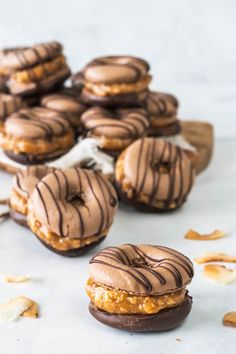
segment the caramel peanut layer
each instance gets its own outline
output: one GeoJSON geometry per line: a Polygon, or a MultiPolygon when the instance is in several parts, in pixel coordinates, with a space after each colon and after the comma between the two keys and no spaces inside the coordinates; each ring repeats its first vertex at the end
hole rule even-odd
{"type": "Polygon", "coordinates": [[[153,314],[157,313],[166,308],[176,307],[183,302],[185,296],[186,290],[182,289],[174,292],[162,295],[156,296],[136,296],[123,291],[113,289],[109,289],[98,284],[90,277],[86,286],[86,291],[92,302],[96,306],[100,309],[106,311],[110,313],[123,314],[153,314]]]}

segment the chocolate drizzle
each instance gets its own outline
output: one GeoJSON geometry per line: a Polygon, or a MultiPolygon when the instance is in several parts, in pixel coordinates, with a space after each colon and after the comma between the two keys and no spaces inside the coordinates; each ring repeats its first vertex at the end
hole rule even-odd
{"type": "Polygon", "coordinates": [[[163,293],[184,287],[190,282],[193,275],[193,267],[191,261],[185,256],[178,252],[165,247],[157,246],[125,244],[119,247],[107,247],[92,258],[90,262],[90,272],[93,279],[100,284],[105,286],[136,293],[151,294],[163,293]]]}
{"type": "Polygon", "coordinates": [[[49,141],[56,136],[62,136],[70,131],[70,126],[66,119],[59,114],[51,110],[35,107],[37,108],[25,109],[21,110],[18,112],[11,115],[7,120],[5,124],[5,128],[6,132],[16,137],[35,139],[45,138],[49,141]]]}
{"type": "Polygon", "coordinates": [[[146,99],[143,103],[143,107],[147,110],[149,114],[158,116],[165,117],[175,116],[177,112],[178,106],[179,106],[177,98],[172,95],[164,93],[159,92],[149,91],[146,99]]]}
{"type": "Polygon", "coordinates": [[[118,138],[127,138],[134,139],[142,136],[149,126],[147,116],[144,110],[136,108],[131,109],[127,109],[109,110],[104,108],[98,107],[92,107],[83,114],[81,118],[83,124],[85,128],[88,132],[88,134],[118,138]]]}
{"type": "Polygon", "coordinates": [[[194,168],[191,162],[185,154],[183,150],[169,142],[162,140],[158,140],[154,138],[144,138],[135,142],[125,151],[123,168],[125,176],[131,183],[133,187],[133,199],[139,202],[144,194],[147,198],[148,205],[154,205],[158,202],[163,202],[163,209],[169,209],[174,202],[177,206],[182,204],[185,200],[191,189],[194,179],[194,168]]]}
{"type": "Polygon", "coordinates": [[[96,235],[101,236],[106,232],[111,225],[117,205],[117,198],[113,187],[104,177],[97,172],[76,168],[63,171],[59,170],[52,173],[44,178],[38,183],[36,192],[33,193],[32,200],[32,208],[35,215],[41,223],[46,225],[49,229],[60,237],[79,238],[84,238],[96,235]],[[42,202],[38,203],[39,199],[42,202]]]}
{"type": "Polygon", "coordinates": [[[25,199],[28,199],[32,193],[35,187],[40,180],[48,174],[54,171],[54,169],[47,166],[41,165],[28,167],[24,170],[20,171],[15,175],[13,183],[13,188],[19,195],[25,199]]]}

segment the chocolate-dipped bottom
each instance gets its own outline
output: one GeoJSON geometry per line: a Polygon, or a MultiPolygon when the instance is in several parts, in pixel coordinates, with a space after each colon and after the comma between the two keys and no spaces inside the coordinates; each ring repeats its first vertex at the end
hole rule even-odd
{"type": "Polygon", "coordinates": [[[179,105],[177,98],[174,96],[166,93],[151,91],[149,91],[146,96],[146,98],[143,102],[143,107],[148,113],[150,121],[150,127],[148,131],[148,135],[151,136],[161,137],[162,136],[170,136],[175,135],[180,133],[181,129],[180,123],[177,119],[177,112],[179,105]]]}
{"type": "Polygon", "coordinates": [[[13,113],[4,123],[3,131],[0,135],[0,144],[8,156],[18,162],[26,164],[35,164],[54,159],[60,156],[69,150],[73,146],[75,137],[71,127],[68,121],[63,116],[56,112],[48,109],[36,107],[35,108],[23,109],[16,113],[13,113]]]}
{"type": "Polygon", "coordinates": [[[72,168],[72,169],[56,171],[48,175],[38,183],[30,199],[29,208],[28,222],[31,229],[43,243],[45,243],[57,253],[65,255],[77,255],[102,241],[110,228],[117,208],[117,197],[113,187],[102,175],[95,171],[72,168]],[[80,253],[78,249],[82,249],[80,253]]]}
{"type": "Polygon", "coordinates": [[[136,108],[122,109],[106,109],[101,107],[95,106],[84,112],[81,118],[82,123],[88,136],[95,138],[99,141],[99,147],[107,153],[110,151],[118,154],[135,140],[145,135],[149,125],[148,119],[146,113],[143,109],[136,108]]]}
{"type": "Polygon", "coordinates": [[[187,156],[182,149],[169,142],[160,139],[150,138],[144,138],[135,142],[126,149],[119,157],[116,163],[115,174],[116,183],[120,198],[126,203],[141,210],[154,211],[164,211],[173,210],[179,207],[185,202],[194,182],[195,172],[192,162],[187,156]]]}
{"type": "Polygon", "coordinates": [[[21,226],[28,228],[27,217],[27,215],[25,214],[23,214],[19,212],[11,207],[9,209],[11,219],[15,221],[15,222],[21,226]]]}
{"type": "Polygon", "coordinates": [[[130,107],[141,107],[143,106],[143,102],[145,99],[147,95],[147,90],[146,90],[139,92],[128,93],[112,95],[108,96],[98,96],[90,92],[85,89],[83,89],[81,95],[81,99],[84,104],[95,106],[108,107],[125,107],[123,108],[130,107]]]}
{"type": "Polygon", "coordinates": [[[20,171],[14,176],[13,183],[13,187],[11,191],[9,203],[10,209],[10,215],[13,220],[17,223],[23,226],[28,227],[27,219],[28,209],[28,201],[35,187],[40,180],[48,174],[54,171],[55,169],[47,166],[39,165],[35,166],[29,167],[24,170],[20,171]]]}
{"type": "Polygon", "coordinates": [[[156,314],[152,315],[134,315],[130,314],[128,315],[112,314],[98,309],[90,302],[89,306],[89,310],[92,316],[97,320],[105,325],[115,328],[128,331],[137,332],[158,332],[170,330],[175,328],[182,324],[182,323],[190,313],[192,305],[192,299],[190,296],[186,295],[184,302],[180,305],[176,307],[163,310],[156,314]]]}
{"type": "Polygon", "coordinates": [[[38,44],[31,47],[13,48],[0,51],[0,68],[5,74],[7,78],[6,83],[11,93],[14,94],[25,96],[47,92],[54,89],[57,86],[62,84],[70,74],[70,70],[66,63],[65,58],[62,53],[63,49],[60,43],[54,42],[47,42],[49,43],[38,44]]]}
{"type": "Polygon", "coordinates": [[[85,288],[91,301],[90,306],[90,311],[94,317],[105,324],[124,329],[142,331],[168,329],[175,327],[182,322],[189,312],[191,308],[191,300],[185,287],[191,282],[194,273],[192,262],[184,255],[172,249],[162,246],[125,244],[117,247],[108,247],[100,251],[91,259],[89,269],[90,277],[85,288]],[[162,322],[166,317],[166,324],[161,327],[162,322]]]}

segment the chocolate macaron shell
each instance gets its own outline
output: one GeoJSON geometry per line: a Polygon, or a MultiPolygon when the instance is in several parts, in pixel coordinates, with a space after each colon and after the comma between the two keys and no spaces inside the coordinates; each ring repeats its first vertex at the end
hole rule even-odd
{"type": "Polygon", "coordinates": [[[63,49],[61,44],[55,41],[50,42],[41,44],[37,44],[31,47],[26,47],[13,48],[5,49],[0,51],[0,67],[10,68],[17,70],[31,67],[39,63],[44,61],[49,60],[61,54],[63,49]]]}
{"type": "Polygon", "coordinates": [[[149,66],[147,62],[142,59],[130,56],[109,56],[105,57],[101,57],[96,59],[91,62],[84,68],[83,72],[83,76],[85,80],[93,83],[99,84],[128,83],[132,83],[136,82],[140,80],[146,76],[149,70],[149,66]]]}
{"type": "Polygon", "coordinates": [[[152,315],[142,315],[132,314],[128,315],[118,314],[113,314],[97,309],[90,301],[89,310],[93,317],[100,322],[108,326],[123,330],[135,332],[158,332],[170,330],[175,328],[180,325],[185,319],[191,311],[192,303],[192,299],[190,296],[186,295],[183,303],[173,308],[165,309],[156,314],[152,315]]]}
{"type": "Polygon", "coordinates": [[[13,114],[9,117],[5,123],[5,129],[6,133],[18,138],[35,139],[51,139],[56,136],[61,136],[70,130],[70,125],[63,116],[56,112],[48,109],[39,107],[34,108],[21,110],[18,112],[13,114]]]}
{"type": "Polygon", "coordinates": [[[162,246],[140,245],[125,244],[118,247],[107,247],[95,255],[90,261],[89,269],[90,275],[95,282],[111,289],[116,289],[137,295],[160,295],[179,290],[185,287],[190,283],[194,274],[192,262],[184,255],[172,249],[162,246]]]}
{"type": "Polygon", "coordinates": [[[147,95],[146,99],[143,103],[144,107],[148,112],[150,114],[156,116],[176,116],[177,110],[179,106],[179,105],[178,101],[176,97],[170,94],[161,92],[149,91],[147,95]]]}
{"type": "Polygon", "coordinates": [[[69,258],[73,258],[82,256],[87,253],[92,249],[100,244],[106,237],[106,235],[105,235],[97,240],[85,246],[77,248],[71,249],[65,251],[61,251],[53,247],[41,239],[35,234],[35,235],[40,242],[49,250],[61,256],[67,257],[69,258]]]}
{"type": "Polygon", "coordinates": [[[62,171],[58,170],[46,176],[39,182],[32,195],[31,200],[31,208],[36,218],[52,232],[61,237],[66,237],[69,239],[80,239],[101,234],[103,230],[108,230],[112,223],[118,205],[116,193],[112,185],[101,175],[97,171],[85,170],[78,168],[73,168],[62,171]]]}
{"type": "Polygon", "coordinates": [[[41,101],[41,105],[46,108],[48,108],[62,113],[67,115],[71,114],[75,115],[77,114],[79,118],[81,114],[86,110],[87,106],[81,102],[79,95],[75,90],[69,89],[68,90],[64,89],[66,90],[62,90],[57,93],[55,93],[42,97],[41,101]]]}
{"type": "Polygon", "coordinates": [[[104,136],[108,138],[134,139],[138,137],[143,136],[145,132],[149,126],[149,122],[146,113],[143,109],[135,108],[111,110],[96,106],[89,109],[82,115],[81,120],[86,130],[93,135],[98,136],[104,136]]]}
{"type": "Polygon", "coordinates": [[[90,105],[95,105],[103,107],[116,107],[114,106],[121,107],[140,107],[142,106],[147,94],[147,90],[146,90],[139,92],[126,93],[107,96],[99,96],[94,94],[90,92],[85,89],[83,89],[81,95],[81,99],[85,104],[90,105]]]}
{"type": "Polygon", "coordinates": [[[21,196],[26,199],[29,198],[38,182],[44,177],[48,174],[53,172],[55,169],[48,166],[42,165],[35,165],[37,166],[32,166],[20,171],[14,176],[13,183],[13,187],[17,193],[21,196]]]}
{"type": "Polygon", "coordinates": [[[18,224],[24,227],[28,228],[27,217],[27,215],[25,215],[17,211],[11,207],[9,208],[10,216],[17,224],[18,224]]]}

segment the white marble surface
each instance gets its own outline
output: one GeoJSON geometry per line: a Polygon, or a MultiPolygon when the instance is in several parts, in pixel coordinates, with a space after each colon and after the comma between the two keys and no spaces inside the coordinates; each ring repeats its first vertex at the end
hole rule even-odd
{"type": "Polygon", "coordinates": [[[171,91],[179,97],[181,105],[180,116],[189,119],[195,118],[209,120],[215,123],[217,137],[236,136],[236,129],[234,124],[236,103],[236,72],[235,68],[236,56],[235,36],[236,30],[235,14],[236,10],[236,0],[230,0],[177,0],[71,0],[19,0],[1,0],[0,5],[0,47],[30,44],[37,42],[54,39],[60,40],[65,46],[65,51],[73,71],[77,71],[89,60],[99,55],[110,54],[124,54],[128,53],[146,58],[151,64],[154,77],[152,87],[156,89],[171,91]]]}
{"type": "MultiPolygon", "coordinates": [[[[88,263],[93,251],[81,258],[67,259],[54,254],[44,248],[30,232],[18,226],[11,221],[6,221],[0,225],[0,272],[31,274],[35,281],[22,284],[9,284],[1,283],[0,304],[18,295],[25,295],[37,301],[41,308],[41,316],[37,320],[22,318],[14,323],[0,324],[0,353],[19,354],[75,354],[79,353],[88,354],[132,353],[143,354],[190,354],[221,354],[227,349],[227,354],[235,354],[235,329],[222,326],[221,321],[224,313],[235,309],[236,283],[226,286],[216,284],[202,277],[202,266],[195,265],[195,277],[189,288],[194,300],[192,312],[184,324],[173,331],[160,334],[137,334],[127,333],[104,326],[93,319],[87,310],[88,302],[84,287],[88,274],[88,263]],[[177,342],[175,338],[180,338],[182,342],[177,342]]],[[[174,213],[163,215],[147,215],[120,209],[110,233],[103,246],[121,244],[126,242],[135,243],[153,243],[165,245],[175,248],[192,258],[199,256],[208,251],[216,251],[236,253],[236,224],[235,220],[236,200],[236,187],[233,179],[236,174],[236,142],[217,142],[214,160],[208,170],[199,177],[188,201],[182,209],[174,213]],[[229,236],[223,240],[205,242],[185,240],[183,236],[190,227],[201,232],[210,232],[217,228],[229,232],[229,236]]],[[[11,187],[11,177],[0,172],[0,197],[6,197],[11,187]]]]}

